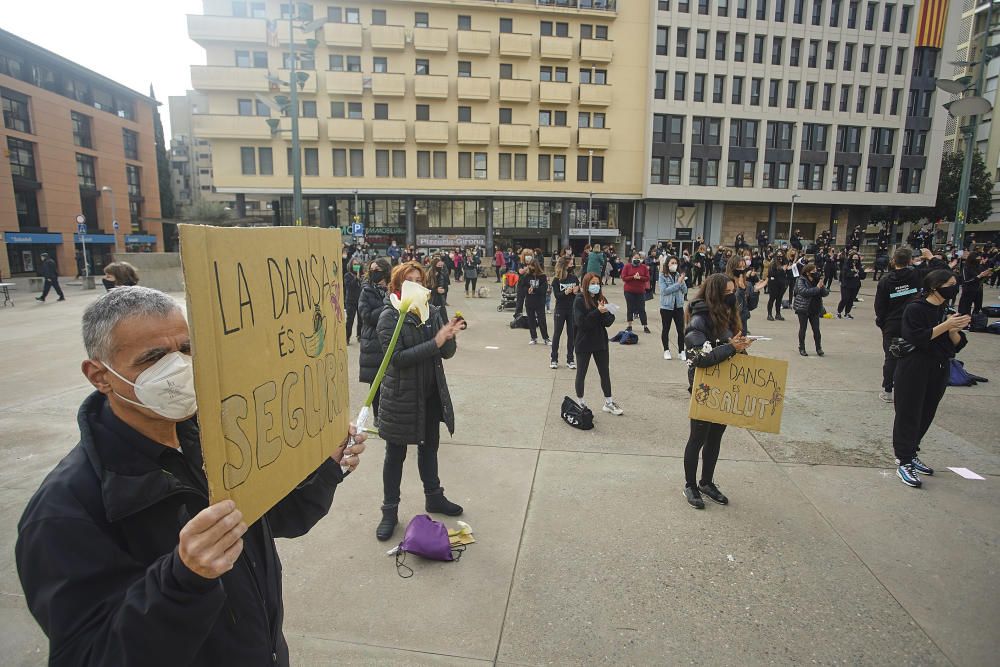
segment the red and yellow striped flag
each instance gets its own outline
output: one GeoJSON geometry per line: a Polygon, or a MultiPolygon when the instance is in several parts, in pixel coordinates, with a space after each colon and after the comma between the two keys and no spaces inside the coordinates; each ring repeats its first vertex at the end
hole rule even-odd
{"type": "Polygon", "coordinates": [[[915,47],[921,47],[942,48],[947,14],[950,0],[922,0],[915,38],[915,47]]]}

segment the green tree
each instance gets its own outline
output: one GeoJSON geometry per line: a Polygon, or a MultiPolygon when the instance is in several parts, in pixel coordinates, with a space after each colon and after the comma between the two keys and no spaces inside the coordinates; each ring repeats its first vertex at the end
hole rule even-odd
{"type": "MultiPolygon", "coordinates": [[[[933,207],[921,208],[907,208],[900,211],[899,219],[906,221],[918,220],[925,217],[932,221],[943,220],[951,221],[955,219],[964,156],[963,152],[954,152],[942,156],[936,203],[933,207]]],[[[970,195],[967,224],[975,224],[983,221],[990,215],[992,207],[992,181],[982,154],[978,150],[974,153],[970,181],[970,195]]]]}
{"type": "MultiPolygon", "coordinates": [[[[175,217],[174,199],[171,184],[170,164],[168,159],[163,128],[159,112],[158,105],[153,107],[153,116],[156,158],[159,188],[161,217],[165,219],[171,219],[175,217]]],[[[150,85],[149,97],[156,100],[152,84],[150,85]]]]}
{"type": "Polygon", "coordinates": [[[184,213],[184,219],[191,222],[204,224],[217,225],[222,225],[226,224],[232,220],[231,212],[221,203],[201,199],[196,201],[190,206],[185,208],[184,213]]]}

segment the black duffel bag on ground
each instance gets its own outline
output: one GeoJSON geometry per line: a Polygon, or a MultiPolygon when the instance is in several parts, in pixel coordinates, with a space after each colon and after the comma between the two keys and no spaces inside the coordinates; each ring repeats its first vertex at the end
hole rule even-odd
{"type": "Polygon", "coordinates": [[[566,395],[562,404],[560,414],[561,418],[568,424],[576,428],[583,430],[588,430],[593,429],[594,425],[593,420],[593,412],[588,408],[581,405],[570,397],[566,395]]]}

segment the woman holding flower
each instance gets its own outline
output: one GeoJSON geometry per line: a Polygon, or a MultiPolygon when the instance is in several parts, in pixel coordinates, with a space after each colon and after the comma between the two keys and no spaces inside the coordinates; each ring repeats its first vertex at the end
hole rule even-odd
{"type": "Polygon", "coordinates": [[[417,444],[418,468],[425,493],[426,512],[457,516],[463,513],[463,508],[445,498],[438,475],[438,451],[440,439],[440,424],[444,422],[450,433],[454,433],[454,412],[447,385],[442,360],[451,358],[457,350],[455,337],[464,325],[459,319],[445,321],[442,309],[428,303],[431,293],[427,288],[428,277],[417,262],[408,262],[393,268],[389,283],[386,306],[379,317],[376,333],[384,351],[389,351],[399,317],[405,318],[381,384],[378,426],[380,437],[386,441],[386,453],[383,469],[384,496],[381,519],[375,536],[382,541],[390,539],[398,522],[401,478],[408,445],[417,444]]]}

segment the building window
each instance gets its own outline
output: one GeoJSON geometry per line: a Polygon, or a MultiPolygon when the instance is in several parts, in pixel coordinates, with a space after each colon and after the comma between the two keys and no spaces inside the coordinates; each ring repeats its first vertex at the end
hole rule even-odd
{"type": "Polygon", "coordinates": [[[829,26],[834,28],[839,27],[841,7],[841,0],[832,0],[831,4],[829,22],[829,26]]]}
{"type": "Polygon", "coordinates": [[[443,151],[434,151],[432,156],[433,160],[433,177],[436,179],[447,179],[447,152],[443,151]]]}
{"type": "Polygon", "coordinates": [[[378,178],[385,178],[389,177],[389,150],[380,149],[376,149],[375,153],[376,161],[376,171],[375,176],[378,178]]]}
{"type": "Polygon", "coordinates": [[[273,155],[271,147],[258,148],[259,166],[259,174],[263,176],[268,176],[273,175],[273,155]]]}
{"type": "Polygon", "coordinates": [[[499,67],[499,79],[513,79],[513,65],[506,63],[501,63],[499,67]]]}
{"type": "Polygon", "coordinates": [[[372,60],[372,68],[373,73],[388,73],[387,57],[374,56],[372,60]]]}
{"type": "Polygon", "coordinates": [[[566,155],[554,155],[552,160],[553,168],[553,181],[565,181],[566,179],[565,173],[566,169],[566,155]]]}
{"type": "Polygon", "coordinates": [[[838,48],[839,44],[831,41],[827,43],[826,69],[831,70],[835,69],[838,48]]]}
{"type": "Polygon", "coordinates": [[[846,43],[844,50],[843,71],[851,71],[853,68],[853,59],[855,44],[851,43],[846,43]]]}
{"type": "Polygon", "coordinates": [[[374,120],[388,120],[389,117],[388,112],[388,103],[374,103],[374,120]]]}
{"type": "Polygon", "coordinates": [[[903,47],[898,47],[894,73],[897,75],[902,75],[904,70],[907,53],[907,48],[903,47]]]}
{"type": "Polygon", "coordinates": [[[696,59],[707,59],[707,52],[708,30],[696,30],[696,59]]]}
{"type": "Polygon", "coordinates": [[[7,145],[12,176],[27,179],[25,180],[37,181],[37,175],[33,152],[34,144],[12,137],[7,137],[7,145]]]}
{"type": "Polygon", "coordinates": [[[735,35],[734,50],[734,60],[737,62],[745,62],[746,37],[747,38],[746,33],[738,33],[735,35]]]}
{"type": "Polygon", "coordinates": [[[705,82],[706,75],[703,73],[695,73],[694,78],[694,86],[693,101],[698,102],[704,102],[705,82]]]}
{"type": "MultiPolygon", "coordinates": [[[[372,9],[371,14],[371,25],[386,25],[386,10],[382,9],[372,9]]],[[[348,10],[349,12],[352,10],[348,10]]]]}
{"type": "Polygon", "coordinates": [[[319,167],[318,148],[303,148],[304,164],[304,176],[319,176],[319,167]]]}
{"type": "Polygon", "coordinates": [[[886,46],[880,47],[878,63],[878,73],[883,74],[887,72],[889,52],[890,47],[886,46]]]}
{"type": "Polygon", "coordinates": [[[890,115],[898,115],[899,111],[899,106],[902,89],[898,88],[894,88],[891,94],[890,109],[890,115]]]}
{"type": "Polygon", "coordinates": [[[724,103],[724,97],[725,75],[715,75],[713,81],[713,103],[724,103]]]}
{"type": "Polygon", "coordinates": [[[877,87],[875,90],[875,94],[873,100],[873,107],[872,112],[875,114],[883,114],[883,107],[885,88],[883,87],[877,87]]]}
{"type": "Polygon", "coordinates": [[[130,165],[126,165],[126,177],[129,197],[142,198],[141,181],[141,170],[138,166],[130,165]]]}
{"type": "Polygon", "coordinates": [[[415,12],[415,19],[414,26],[418,28],[425,28],[429,27],[429,16],[427,12],[415,12]]]}
{"type": "Polygon", "coordinates": [[[851,91],[851,86],[845,85],[841,85],[841,91],[839,109],[842,112],[847,112],[849,108],[850,97],[851,91]]]}
{"type": "Polygon", "coordinates": [[[661,55],[666,56],[668,53],[669,27],[658,26],[656,34],[656,55],[661,55]]]}
{"type": "Polygon", "coordinates": [[[253,101],[249,99],[237,99],[238,109],[238,115],[243,116],[253,116],[253,101]]]}
{"type": "Polygon", "coordinates": [[[0,88],[0,99],[2,99],[2,109],[5,128],[24,133],[31,133],[31,124],[29,114],[29,102],[27,97],[9,89],[0,88]]]}
{"type": "Polygon", "coordinates": [[[717,15],[721,17],[728,17],[729,7],[729,0],[718,0],[717,5],[717,15]]]}
{"type": "Polygon", "coordinates": [[[471,69],[471,61],[458,61],[458,65],[457,76],[465,78],[472,76],[471,69]]]}
{"type": "MultiPolygon", "coordinates": [[[[417,166],[418,170],[417,174],[418,178],[422,178],[429,179],[431,176],[431,170],[430,166],[431,162],[431,155],[430,151],[417,151],[417,166]]],[[[461,153],[459,163],[460,164],[459,171],[461,178],[461,153]]]]}
{"type": "Polygon", "coordinates": [[[678,57],[688,57],[688,42],[689,28],[677,28],[676,33],[676,44],[675,55],[678,57]]]}
{"type": "Polygon", "coordinates": [[[761,100],[761,91],[763,79],[755,77],[751,79],[750,104],[752,106],[760,106],[761,100]]]}
{"type": "Polygon", "coordinates": [[[829,83],[824,84],[823,95],[822,108],[825,112],[831,110],[832,106],[833,84],[829,83]]]}
{"type": "Polygon", "coordinates": [[[686,81],[687,74],[683,72],[675,72],[674,96],[674,100],[679,101],[684,101],[686,96],[686,81]]]}
{"type": "MultiPolygon", "coordinates": [[[[487,165],[488,161],[486,152],[476,152],[474,155],[474,179],[483,180],[487,179],[487,165]]],[[[446,154],[442,152],[442,156],[446,154]]]]}
{"type": "Polygon", "coordinates": [[[766,37],[765,35],[754,35],[753,52],[753,63],[758,64],[762,64],[766,37]]]}
{"type": "Polygon", "coordinates": [[[429,105],[425,104],[416,104],[416,121],[429,121],[429,105]]]}
{"type": "Polygon", "coordinates": [[[810,110],[815,109],[815,98],[816,82],[808,82],[806,83],[803,107],[810,110]]]}
{"type": "Polygon", "coordinates": [[[513,33],[513,26],[511,18],[499,18],[499,32],[508,34],[513,33]]]}
{"type": "Polygon", "coordinates": [[[302,101],[302,117],[309,118],[317,118],[317,102],[313,100],[311,101],[302,101]]]}
{"type": "Polygon", "coordinates": [[[472,152],[458,152],[458,175],[460,179],[472,179],[472,152]]]}
{"type": "Polygon", "coordinates": [[[893,21],[893,13],[895,8],[895,4],[886,4],[884,9],[882,29],[883,32],[891,32],[893,27],[892,25],[893,21]]]}
{"type": "Polygon", "coordinates": [[[798,81],[787,81],[786,102],[786,108],[796,108],[797,103],[798,81]]]}
{"type": "Polygon", "coordinates": [[[471,115],[471,107],[467,106],[458,106],[458,122],[463,123],[468,123],[472,122],[471,115]]]}
{"type": "Polygon", "coordinates": [[[782,65],[783,38],[776,36],[772,38],[772,44],[771,65],[782,65]]]}
{"type": "Polygon", "coordinates": [[[240,147],[241,169],[241,175],[256,175],[256,160],[255,149],[252,147],[240,147]]]}
{"type": "Polygon", "coordinates": [[[512,124],[512,108],[499,108],[499,124],[512,124]]]}
{"type": "Polygon", "coordinates": [[[352,55],[346,56],[346,70],[350,72],[361,72],[361,61],[360,56],[352,55]]]}
{"type": "Polygon", "coordinates": [[[650,183],[655,184],[663,184],[663,174],[665,158],[661,157],[656,157],[654,156],[651,161],[650,176],[650,183]]]}
{"type": "Polygon", "coordinates": [[[734,76],[732,84],[731,99],[733,104],[742,104],[743,85],[744,77],[740,76],[734,76]]]}
{"type": "Polygon", "coordinates": [[[349,153],[350,161],[350,176],[352,177],[359,178],[364,177],[364,155],[362,149],[350,149],[349,153]]]}
{"type": "Polygon", "coordinates": [[[76,158],[77,166],[78,184],[80,188],[96,189],[96,173],[95,158],[77,153],[76,158]]]}
{"type": "Polygon", "coordinates": [[[728,36],[728,32],[720,31],[716,33],[715,54],[715,60],[725,60],[726,58],[728,36]]]}
{"type": "Polygon", "coordinates": [[[868,86],[859,86],[856,102],[856,113],[865,113],[867,101],[867,96],[868,86]]]}
{"type": "Polygon", "coordinates": [[[527,154],[515,154],[514,159],[514,174],[515,180],[523,181],[527,179],[527,154]]]}
{"type": "Polygon", "coordinates": [[[822,0],[812,0],[812,25],[817,26],[821,25],[822,21],[822,12],[823,8],[822,4],[822,0]]]}
{"type": "Polygon", "coordinates": [[[546,154],[538,154],[538,180],[543,181],[551,180],[551,156],[546,154]]]}
{"type": "Polygon", "coordinates": [[[779,107],[780,87],[781,81],[777,79],[771,79],[769,82],[768,107],[779,107]]]}
{"type": "Polygon", "coordinates": [[[789,62],[789,66],[794,67],[799,67],[800,65],[801,46],[802,40],[798,38],[793,38],[791,42],[789,62]]]}
{"type": "Polygon", "coordinates": [[[415,68],[415,75],[430,75],[429,59],[416,59],[415,68]]]}
{"type": "Polygon", "coordinates": [[[756,7],[755,16],[756,20],[762,21],[767,19],[767,0],[756,0],[756,7]]]}
{"type": "Polygon", "coordinates": [[[498,180],[512,180],[512,154],[508,153],[500,153],[498,156],[499,173],[498,180]]]}
{"type": "Polygon", "coordinates": [[[808,53],[807,66],[810,68],[818,68],[818,51],[820,43],[819,40],[810,40],[808,53]]]}
{"type": "MultiPolygon", "coordinates": [[[[899,32],[905,34],[909,32],[909,26],[912,7],[909,5],[901,5],[901,14],[899,32]]],[[[915,190],[911,190],[912,193],[915,190]]]]}
{"type": "Polygon", "coordinates": [[[392,150],[392,178],[406,178],[406,152],[403,150],[392,150]]]}
{"type": "Polygon", "coordinates": [[[587,155],[581,155],[577,157],[577,182],[584,182],[589,181],[589,165],[590,167],[589,158],[587,155]]]}
{"type": "Polygon", "coordinates": [[[662,70],[657,70],[655,73],[654,96],[655,99],[666,99],[666,86],[667,72],[662,70]]]}
{"type": "Polygon", "coordinates": [[[471,21],[471,15],[458,15],[457,20],[457,29],[463,31],[468,31],[472,30],[471,21]]]}
{"type": "Polygon", "coordinates": [[[859,3],[858,0],[850,0],[848,8],[848,12],[847,25],[848,29],[856,29],[857,25],[858,7],[859,3]]]}
{"type": "Polygon", "coordinates": [[[71,119],[73,131],[74,145],[86,148],[93,148],[92,141],[91,122],[91,118],[82,114],[75,112],[71,112],[71,119]]]}
{"type": "Polygon", "coordinates": [[[867,5],[867,11],[864,30],[868,31],[872,31],[877,17],[878,6],[878,2],[869,2],[867,5]]]}
{"type": "Polygon", "coordinates": [[[669,158],[667,162],[667,185],[681,185],[681,158],[669,158]]]}

